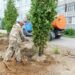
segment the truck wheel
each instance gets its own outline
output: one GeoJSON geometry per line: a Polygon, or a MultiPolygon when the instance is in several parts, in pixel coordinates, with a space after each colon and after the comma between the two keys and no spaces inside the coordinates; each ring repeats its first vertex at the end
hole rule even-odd
{"type": "Polygon", "coordinates": [[[61,38],[61,35],[58,35],[54,38],[59,39],[61,38]]]}
{"type": "Polygon", "coordinates": [[[55,40],[55,33],[52,31],[50,31],[49,36],[49,41],[53,40],[54,38],[55,40]]]}

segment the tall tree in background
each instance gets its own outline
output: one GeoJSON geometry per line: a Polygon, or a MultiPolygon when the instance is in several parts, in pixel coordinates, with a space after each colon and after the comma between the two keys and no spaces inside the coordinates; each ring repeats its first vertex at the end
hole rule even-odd
{"type": "Polygon", "coordinates": [[[5,27],[8,33],[10,32],[12,27],[15,22],[18,15],[17,10],[15,7],[14,2],[14,0],[6,0],[8,1],[7,4],[7,5],[4,16],[4,21],[5,27]]]}
{"type": "Polygon", "coordinates": [[[40,57],[43,53],[43,51],[46,45],[47,39],[48,41],[48,36],[50,28],[51,23],[54,19],[55,14],[56,16],[56,10],[55,12],[57,1],[58,0],[31,0],[32,3],[31,4],[30,17],[31,15],[31,21],[33,25],[33,41],[36,48],[38,49],[40,57]]]}

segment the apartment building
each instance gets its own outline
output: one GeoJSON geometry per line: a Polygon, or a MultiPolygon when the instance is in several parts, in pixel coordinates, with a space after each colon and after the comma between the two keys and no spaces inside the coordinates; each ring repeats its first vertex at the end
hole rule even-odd
{"type": "Polygon", "coordinates": [[[62,15],[62,14],[66,16],[67,22],[66,28],[71,28],[75,29],[75,0],[58,0],[58,4],[57,11],[58,15],[62,15]]]}

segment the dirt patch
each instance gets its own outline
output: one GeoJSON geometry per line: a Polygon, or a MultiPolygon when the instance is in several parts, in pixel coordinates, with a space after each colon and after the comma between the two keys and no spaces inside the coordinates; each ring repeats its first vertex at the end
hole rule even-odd
{"type": "MultiPolygon", "coordinates": [[[[22,53],[23,57],[24,55],[23,59],[23,63],[17,64],[15,60],[16,59],[12,59],[12,62],[5,62],[5,63],[2,61],[0,61],[0,67],[1,71],[0,69],[0,75],[51,75],[49,74],[48,73],[47,67],[52,64],[55,64],[55,60],[51,58],[50,60],[50,57],[46,60],[43,62],[38,62],[31,60],[28,59],[28,57],[32,57],[30,56],[34,55],[34,52],[31,48],[31,47],[28,49],[27,47],[29,47],[29,45],[32,45],[30,44],[26,44],[26,47],[27,48],[23,48],[22,53]]],[[[2,51],[6,50],[6,49],[8,46],[8,39],[4,38],[1,38],[0,41],[0,51],[2,51]]]]}
{"type": "Polygon", "coordinates": [[[3,37],[1,38],[0,39],[0,51],[6,50],[8,46],[8,38],[7,37],[3,37]]]}
{"type": "MultiPolygon", "coordinates": [[[[22,63],[16,63],[15,59],[13,58],[11,62],[6,62],[0,61],[0,75],[75,75],[75,56],[69,55],[69,51],[68,54],[65,55],[65,50],[67,53],[66,49],[67,50],[66,48],[59,47],[60,53],[58,54],[54,54],[52,50],[56,47],[52,47],[49,43],[48,46],[46,50],[45,49],[45,54],[47,57],[47,59],[46,60],[42,62],[38,62],[33,60],[29,60],[28,57],[32,57],[30,56],[34,55],[34,51],[30,48],[32,47],[28,48],[30,49],[24,48],[23,47],[22,54],[24,56],[23,59],[22,57],[23,61],[22,63]]],[[[6,50],[6,49],[8,46],[8,39],[6,38],[1,38],[0,41],[0,51],[2,51],[6,50]]],[[[27,46],[30,47],[28,46],[32,44],[28,44],[27,43],[26,48],[27,46]]]]}
{"type": "Polygon", "coordinates": [[[27,61],[25,59],[24,63],[16,64],[14,60],[12,62],[8,62],[4,64],[3,62],[0,62],[0,74],[3,75],[75,75],[75,63],[74,65],[75,59],[71,58],[68,56],[67,56],[53,55],[55,56],[55,60],[58,60],[56,61],[52,60],[54,61],[51,60],[49,63],[49,59],[48,58],[46,62],[41,62],[27,61]],[[53,63],[50,63],[51,61],[53,63]]]}
{"type": "MultiPolygon", "coordinates": [[[[16,60],[11,61],[13,62],[5,62],[7,63],[0,62],[0,70],[1,68],[0,73],[2,75],[51,75],[49,74],[47,68],[51,65],[56,63],[50,63],[49,61],[43,62],[27,61],[26,60],[22,63],[18,64],[14,61],[16,60]]],[[[54,62],[54,61],[53,60],[53,62],[54,62]]]]}

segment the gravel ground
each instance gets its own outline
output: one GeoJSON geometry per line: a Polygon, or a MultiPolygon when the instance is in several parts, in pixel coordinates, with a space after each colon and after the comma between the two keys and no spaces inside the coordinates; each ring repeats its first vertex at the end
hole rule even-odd
{"type": "Polygon", "coordinates": [[[68,48],[73,49],[75,50],[75,39],[73,38],[62,37],[61,39],[57,39],[50,42],[50,44],[60,46],[68,48]]]}

